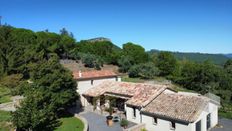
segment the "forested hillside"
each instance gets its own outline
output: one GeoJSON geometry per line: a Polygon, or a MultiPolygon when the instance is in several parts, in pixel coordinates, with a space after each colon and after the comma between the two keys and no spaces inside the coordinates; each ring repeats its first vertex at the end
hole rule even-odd
{"type": "MultiPolygon", "coordinates": [[[[171,52],[175,57],[176,59],[181,60],[188,60],[196,62],[201,63],[207,60],[209,60],[211,61],[215,64],[219,65],[223,65],[230,57],[229,56],[231,55],[227,54],[229,55],[219,54],[214,54],[198,53],[191,53],[175,52],[171,52]]],[[[158,53],[161,51],[157,50],[153,50],[149,51],[149,53],[158,53]]]]}
{"type": "MultiPolygon", "coordinates": [[[[232,60],[225,59],[219,60],[215,64],[202,58],[194,57],[195,60],[187,59],[176,59],[171,52],[147,53],[142,46],[130,42],[123,44],[122,49],[116,46],[109,40],[89,40],[76,41],[73,37],[73,35],[63,28],[59,34],[46,31],[34,32],[30,30],[11,27],[12,26],[0,26],[0,88],[9,89],[12,95],[23,95],[25,98],[18,109],[12,115],[12,124],[19,129],[26,130],[32,129],[35,130],[53,130],[57,125],[57,120],[63,112],[73,105],[78,98],[78,94],[76,94],[76,83],[72,78],[72,73],[63,67],[59,62],[60,59],[70,59],[78,62],[82,62],[86,68],[91,68],[99,70],[106,64],[112,64],[119,67],[119,72],[126,73],[132,78],[147,79],[153,79],[156,77],[162,77],[170,80],[177,85],[187,89],[193,90],[202,94],[209,92],[219,95],[222,99],[222,103],[221,114],[228,117],[232,118],[232,112],[231,108],[232,98],[232,60]]],[[[220,59],[221,56],[216,58],[220,59]]]]}

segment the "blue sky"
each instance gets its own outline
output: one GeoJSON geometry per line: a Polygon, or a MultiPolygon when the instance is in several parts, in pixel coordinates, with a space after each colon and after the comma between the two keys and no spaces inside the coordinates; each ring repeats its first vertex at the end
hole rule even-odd
{"type": "Polygon", "coordinates": [[[122,44],[130,41],[143,46],[146,50],[155,49],[174,51],[194,52],[213,53],[232,53],[232,0],[0,0],[0,15],[3,17],[2,22],[7,23],[13,26],[18,27],[31,29],[37,31],[48,29],[53,32],[59,32],[60,29],[64,27],[74,33],[75,38],[78,40],[86,39],[103,36],[111,39],[113,43],[114,43],[121,47],[122,44]]]}

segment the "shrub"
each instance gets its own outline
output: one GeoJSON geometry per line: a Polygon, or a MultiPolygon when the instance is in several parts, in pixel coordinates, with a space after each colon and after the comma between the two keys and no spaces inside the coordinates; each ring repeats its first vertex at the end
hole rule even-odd
{"type": "Polygon", "coordinates": [[[81,57],[82,61],[86,67],[98,69],[96,70],[100,70],[103,65],[103,62],[101,58],[92,54],[83,54],[81,57]]]}
{"type": "Polygon", "coordinates": [[[124,127],[128,126],[129,123],[128,120],[124,119],[122,119],[120,123],[121,126],[124,127]]]}
{"type": "Polygon", "coordinates": [[[133,64],[133,58],[132,58],[128,56],[123,56],[118,60],[119,68],[119,72],[124,72],[122,73],[128,72],[128,71],[133,64]]]}
{"type": "Polygon", "coordinates": [[[150,79],[155,78],[153,77],[159,75],[159,71],[157,67],[152,63],[145,63],[143,64],[135,65],[131,67],[128,73],[129,73],[129,77],[140,77],[146,79],[150,79]]]}

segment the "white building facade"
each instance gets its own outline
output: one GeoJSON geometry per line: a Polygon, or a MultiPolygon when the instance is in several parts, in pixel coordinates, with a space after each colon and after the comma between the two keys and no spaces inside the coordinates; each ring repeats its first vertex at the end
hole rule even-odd
{"type": "MultiPolygon", "coordinates": [[[[203,97],[203,99],[208,99],[207,103],[206,104],[201,111],[199,111],[197,116],[195,116],[195,120],[191,122],[184,120],[172,118],[173,117],[163,115],[156,114],[156,112],[145,112],[142,107],[138,107],[129,105],[126,105],[126,119],[135,123],[144,123],[147,130],[150,131],[207,131],[214,127],[218,124],[218,112],[220,105],[220,104],[203,96],[199,97],[203,97]]],[[[172,108],[170,105],[170,110],[174,110],[172,108]]],[[[190,94],[186,94],[184,95],[188,95],[190,94]]],[[[199,94],[194,94],[197,95],[199,94]]],[[[198,97],[200,96],[195,96],[198,97]]]]}
{"type": "Polygon", "coordinates": [[[125,112],[127,120],[138,124],[143,123],[148,131],[206,131],[212,128],[217,125],[218,121],[218,108],[220,107],[220,103],[218,103],[213,100],[199,94],[189,93],[177,92],[168,87],[168,85],[148,84],[140,83],[120,82],[122,79],[113,77],[114,78],[107,78],[108,81],[104,81],[102,80],[96,81],[95,86],[91,85],[91,81],[86,81],[82,83],[84,85],[80,85],[80,80],[78,86],[84,86],[87,88],[78,88],[81,95],[82,93],[83,104],[91,104],[87,101],[88,97],[95,98],[93,97],[105,96],[110,95],[120,99],[124,99],[125,112]]]}
{"type": "Polygon", "coordinates": [[[206,109],[204,110],[196,121],[191,123],[183,121],[178,120],[174,120],[170,118],[166,117],[158,116],[151,113],[145,113],[141,112],[142,111],[136,108],[134,110],[133,107],[127,106],[126,109],[127,120],[131,121],[135,123],[145,123],[145,126],[148,131],[193,131],[207,131],[212,128],[216,126],[218,122],[218,105],[216,105],[210,102],[208,105],[208,109],[206,109]]]}
{"type": "Polygon", "coordinates": [[[105,81],[121,81],[121,77],[112,71],[110,70],[107,70],[103,71],[92,71],[80,72],[82,71],[77,72],[73,72],[74,79],[76,80],[77,86],[77,90],[75,90],[79,93],[82,106],[87,106],[89,105],[89,101],[88,103],[87,100],[82,94],[88,90],[100,84],[105,81]]]}

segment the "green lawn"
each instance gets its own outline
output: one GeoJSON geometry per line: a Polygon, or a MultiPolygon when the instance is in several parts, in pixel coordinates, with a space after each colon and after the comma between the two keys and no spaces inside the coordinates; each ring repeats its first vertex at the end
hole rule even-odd
{"type": "Polygon", "coordinates": [[[145,82],[146,81],[140,78],[131,78],[127,76],[123,76],[122,79],[122,81],[127,82],[141,83],[145,82]]]}
{"type": "Polygon", "coordinates": [[[10,122],[11,116],[10,112],[4,111],[0,111],[0,131],[8,131],[12,130],[12,126],[10,122]]]}
{"type": "Polygon", "coordinates": [[[129,82],[139,83],[143,83],[149,81],[154,81],[156,83],[166,83],[168,80],[166,78],[162,77],[154,77],[154,79],[149,79],[135,78],[131,78],[128,76],[123,76],[122,79],[122,81],[129,82]]]}
{"type": "Polygon", "coordinates": [[[84,125],[82,121],[75,117],[64,117],[66,118],[61,118],[60,120],[62,124],[60,124],[62,125],[55,130],[56,131],[83,131],[84,127],[84,125]]]}
{"type": "Polygon", "coordinates": [[[10,89],[9,89],[5,87],[0,85],[0,104],[3,103],[7,102],[11,102],[11,98],[10,89]]]}
{"type": "Polygon", "coordinates": [[[155,76],[154,79],[155,83],[156,82],[164,83],[168,81],[165,77],[163,77],[155,76]]]}
{"type": "MultiPolygon", "coordinates": [[[[67,117],[59,119],[61,123],[61,127],[60,125],[55,131],[83,131],[84,127],[84,125],[82,121],[75,117],[67,117]]],[[[11,113],[6,111],[1,111],[0,109],[0,131],[9,131],[13,129],[12,124],[10,122],[11,117],[11,113]]]]}
{"type": "Polygon", "coordinates": [[[196,91],[185,88],[184,88],[180,86],[175,85],[174,87],[173,85],[173,89],[177,91],[184,92],[197,93],[196,91]]]}
{"type": "Polygon", "coordinates": [[[220,109],[219,112],[219,116],[230,119],[232,119],[232,104],[230,103],[224,103],[220,109]]]}

